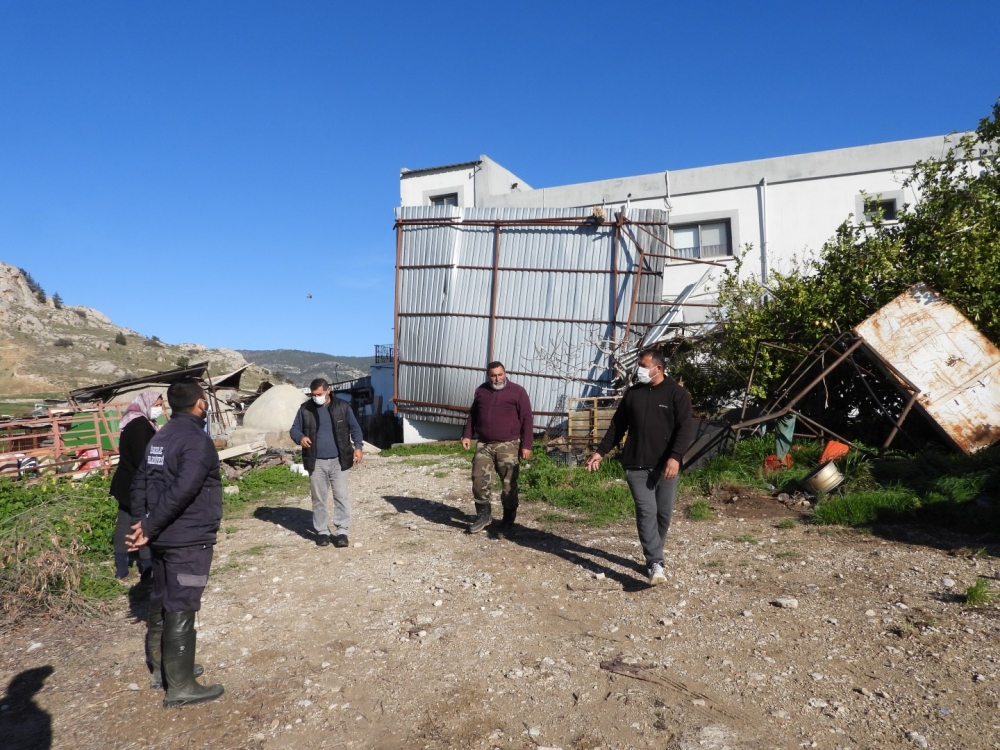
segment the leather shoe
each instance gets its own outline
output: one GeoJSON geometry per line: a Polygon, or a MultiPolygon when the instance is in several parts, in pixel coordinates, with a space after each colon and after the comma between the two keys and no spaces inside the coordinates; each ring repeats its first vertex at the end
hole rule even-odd
{"type": "Polygon", "coordinates": [[[338,548],[345,548],[350,546],[349,537],[345,534],[340,534],[335,537],[333,541],[334,546],[338,548]]]}
{"type": "Polygon", "coordinates": [[[317,546],[321,547],[330,545],[331,541],[331,536],[328,534],[322,534],[317,536],[316,542],[317,546]]]}

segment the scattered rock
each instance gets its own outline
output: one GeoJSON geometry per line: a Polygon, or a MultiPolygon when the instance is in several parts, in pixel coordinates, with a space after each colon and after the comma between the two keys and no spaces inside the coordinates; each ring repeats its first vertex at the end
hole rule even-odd
{"type": "Polygon", "coordinates": [[[943,577],[940,582],[943,587],[948,589],[952,588],[956,585],[956,581],[954,579],[947,577],[943,577]]]}
{"type": "Polygon", "coordinates": [[[236,495],[240,493],[240,489],[238,485],[227,485],[223,487],[223,493],[227,495],[236,495]]]}
{"type": "Polygon", "coordinates": [[[796,609],[798,608],[798,600],[790,597],[782,597],[775,600],[773,604],[779,608],[796,609]]]}
{"type": "Polygon", "coordinates": [[[929,746],[927,739],[922,735],[915,731],[911,731],[906,733],[906,738],[918,747],[923,748],[928,748],[929,746]]]}

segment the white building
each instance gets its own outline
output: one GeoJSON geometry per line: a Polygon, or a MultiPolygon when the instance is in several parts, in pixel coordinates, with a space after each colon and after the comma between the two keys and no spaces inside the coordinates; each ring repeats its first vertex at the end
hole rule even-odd
{"type": "MultiPolygon", "coordinates": [[[[948,146],[948,136],[923,138],[728,164],[676,170],[591,182],[535,189],[485,155],[474,161],[418,170],[400,170],[401,206],[452,205],[460,207],[532,207],[585,209],[606,205],[609,215],[627,202],[633,208],[667,209],[672,244],[679,256],[730,262],[750,244],[752,248],[742,271],[766,277],[771,270],[787,271],[796,259],[819,250],[849,216],[863,219],[878,198],[885,219],[891,221],[904,203],[915,203],[916,196],[901,184],[917,161],[941,157],[948,146]]],[[[678,260],[669,263],[664,273],[663,299],[673,300],[710,270],[704,286],[691,302],[711,303],[712,276],[722,269],[678,260]]],[[[690,306],[684,309],[684,322],[702,321],[710,308],[690,306]]]]}
{"type": "MultiPolygon", "coordinates": [[[[946,135],[713,166],[659,172],[622,178],[535,189],[484,154],[478,160],[418,170],[400,170],[400,206],[453,206],[459,209],[579,209],[578,216],[590,216],[595,207],[603,206],[609,218],[621,208],[665,211],[671,248],[660,246],[646,250],[677,256],[662,263],[662,299],[668,303],[684,296],[685,305],[672,324],[696,324],[704,321],[716,302],[713,281],[747,249],[742,272],[765,278],[773,271],[788,271],[798,259],[819,250],[845,219],[863,220],[877,206],[886,221],[893,221],[904,203],[916,203],[917,196],[903,182],[918,161],[941,157],[950,144],[946,135]],[[693,262],[688,258],[713,261],[715,265],[693,262]]],[[[412,413],[403,419],[405,442],[458,437],[460,428],[452,423],[420,420],[412,413]]],[[[471,389],[443,400],[458,405],[471,389]]],[[[395,385],[383,376],[383,391],[395,385]]]]}

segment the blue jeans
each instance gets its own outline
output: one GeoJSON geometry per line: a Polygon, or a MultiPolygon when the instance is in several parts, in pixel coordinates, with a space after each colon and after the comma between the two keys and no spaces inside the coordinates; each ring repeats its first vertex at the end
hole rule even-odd
{"type": "Polygon", "coordinates": [[[663,547],[670,524],[677,491],[678,479],[663,479],[662,471],[650,469],[631,469],[626,471],[626,476],[636,507],[636,523],[640,542],[643,549],[647,567],[655,563],[663,564],[663,547]]]}

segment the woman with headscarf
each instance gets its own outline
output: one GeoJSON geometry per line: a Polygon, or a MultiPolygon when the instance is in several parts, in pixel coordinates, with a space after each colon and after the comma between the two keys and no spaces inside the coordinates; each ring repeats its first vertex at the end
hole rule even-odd
{"type": "Polygon", "coordinates": [[[163,414],[163,399],[161,394],[151,391],[141,393],[128,405],[119,422],[119,462],[111,483],[110,493],[118,502],[118,517],[113,539],[116,578],[122,580],[127,578],[131,562],[137,559],[142,579],[151,573],[152,562],[148,548],[143,546],[138,553],[130,553],[126,546],[126,535],[130,533],[133,521],[130,514],[129,492],[136,470],[143,460],[148,444],[157,430],[157,419],[163,414]]]}

